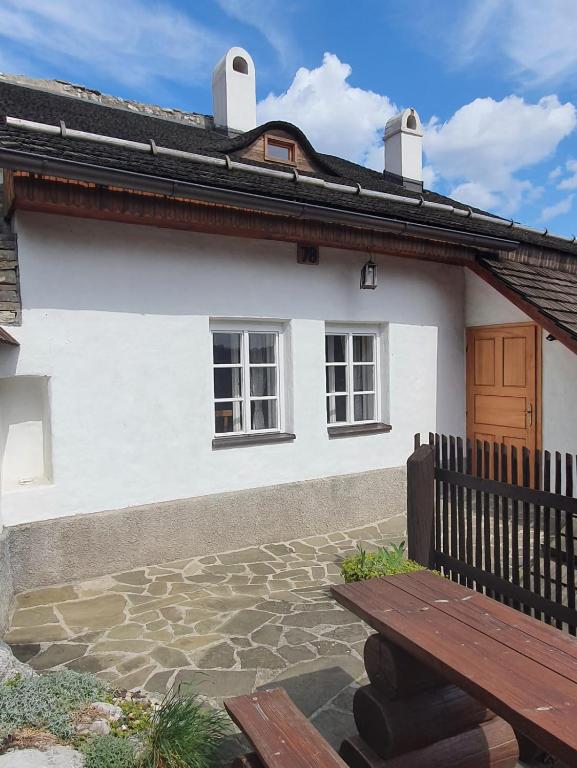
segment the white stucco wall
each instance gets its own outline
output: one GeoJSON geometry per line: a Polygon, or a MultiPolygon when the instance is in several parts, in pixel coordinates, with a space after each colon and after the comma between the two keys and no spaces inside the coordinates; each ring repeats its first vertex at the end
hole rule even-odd
{"type": "MultiPolygon", "coordinates": [[[[545,450],[577,453],[577,356],[558,341],[546,341],[547,332],[543,332],[542,395],[542,443],[545,450]]],[[[466,309],[465,314],[467,326],[504,324],[531,321],[526,315],[479,277],[466,269],[465,280],[466,309]]]]}
{"type": "Polygon", "coordinates": [[[16,375],[48,376],[52,442],[52,482],[3,493],[4,524],[12,525],[28,521],[402,465],[412,450],[413,432],[433,429],[462,434],[464,416],[463,271],[456,267],[379,256],[379,287],[375,292],[358,290],[359,272],[367,255],[322,249],[319,267],[297,265],[294,245],[215,236],[27,213],[17,217],[24,324],[12,331],[21,344],[17,354],[0,357],[0,377],[16,375]],[[298,435],[294,443],[212,450],[212,381],[209,323],[210,317],[262,317],[289,321],[292,364],[292,423],[286,426],[298,435]],[[388,323],[390,434],[328,440],[325,421],[324,366],[324,322],[388,323]]]}

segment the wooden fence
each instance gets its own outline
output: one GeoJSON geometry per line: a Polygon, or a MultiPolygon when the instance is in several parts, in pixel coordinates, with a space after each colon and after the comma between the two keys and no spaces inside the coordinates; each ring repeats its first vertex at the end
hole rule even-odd
{"type": "Polygon", "coordinates": [[[408,556],[429,567],[439,569],[448,577],[576,635],[577,617],[575,596],[576,578],[576,559],[577,499],[573,498],[576,464],[574,455],[524,450],[519,454],[512,446],[476,442],[475,446],[458,438],[430,433],[427,444],[421,445],[419,434],[415,440],[415,451],[408,460],[408,556]]]}

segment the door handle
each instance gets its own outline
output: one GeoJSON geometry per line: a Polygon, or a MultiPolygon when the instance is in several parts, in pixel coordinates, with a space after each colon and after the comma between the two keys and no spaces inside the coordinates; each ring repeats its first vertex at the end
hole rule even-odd
{"type": "Polygon", "coordinates": [[[526,411],[527,417],[528,415],[529,422],[527,426],[532,426],[533,424],[533,408],[531,403],[530,402],[526,411]]]}

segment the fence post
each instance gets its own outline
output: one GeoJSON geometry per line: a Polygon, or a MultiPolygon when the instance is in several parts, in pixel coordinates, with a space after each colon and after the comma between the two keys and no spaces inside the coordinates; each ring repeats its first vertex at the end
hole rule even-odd
{"type": "Polygon", "coordinates": [[[409,458],[407,462],[407,518],[408,552],[409,558],[428,568],[434,567],[434,533],[435,529],[434,518],[434,455],[433,448],[428,445],[420,445],[409,458]]]}

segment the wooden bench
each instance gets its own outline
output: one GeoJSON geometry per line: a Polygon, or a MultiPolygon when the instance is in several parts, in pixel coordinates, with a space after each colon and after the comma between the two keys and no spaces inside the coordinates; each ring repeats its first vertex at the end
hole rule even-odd
{"type": "Polygon", "coordinates": [[[232,719],[247,736],[256,752],[245,756],[232,763],[235,768],[347,768],[346,764],[293,703],[282,687],[225,700],[224,704],[232,719]]]}
{"type": "MultiPolygon", "coordinates": [[[[517,731],[546,751],[571,766],[577,766],[577,639],[467,588],[428,572],[421,572],[332,587],[333,596],[344,606],[370,624],[392,648],[408,655],[436,676],[453,685],[493,711],[517,731]]],[[[373,716],[377,717],[390,706],[369,691],[360,694],[362,710],[363,697],[373,716]],[[367,704],[370,697],[377,699],[376,704],[367,704]]],[[[358,764],[379,766],[398,765],[371,757],[358,764]]],[[[420,685],[426,682],[427,674],[419,674],[414,682],[420,685]]],[[[349,748],[359,755],[363,748],[356,749],[354,738],[349,748]]],[[[397,683],[389,681],[389,693],[397,683]]],[[[477,717],[479,728],[486,728],[477,717]]],[[[500,764],[485,762],[474,765],[500,764]]]]}

